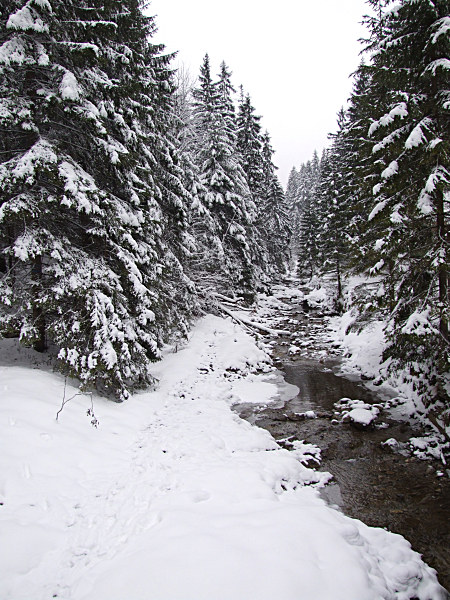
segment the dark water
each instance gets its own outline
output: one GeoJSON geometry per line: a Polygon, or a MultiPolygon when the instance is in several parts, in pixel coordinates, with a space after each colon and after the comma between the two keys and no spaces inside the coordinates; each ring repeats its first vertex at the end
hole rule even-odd
{"type": "Polygon", "coordinates": [[[437,570],[440,584],[450,590],[450,478],[446,475],[437,477],[438,469],[445,470],[443,466],[400,454],[380,444],[390,438],[406,443],[411,436],[420,435],[409,423],[395,419],[395,415],[383,412],[379,420],[389,427],[360,431],[347,424],[333,421],[333,403],[342,398],[360,399],[372,404],[386,400],[368,390],[361,382],[348,379],[333,372],[333,363],[302,358],[290,359],[283,348],[278,348],[281,362],[278,366],[284,371],[286,381],[297,386],[301,393],[280,408],[268,408],[257,411],[250,407],[240,407],[242,416],[269,430],[276,439],[282,440],[290,437],[319,445],[322,452],[321,470],[330,471],[334,477],[334,483],[324,488],[324,495],[330,503],[337,504],[345,514],[361,520],[371,526],[383,527],[393,532],[402,534],[423,557],[426,563],[437,570]],[[319,418],[299,420],[294,414],[314,409],[319,418]]]}

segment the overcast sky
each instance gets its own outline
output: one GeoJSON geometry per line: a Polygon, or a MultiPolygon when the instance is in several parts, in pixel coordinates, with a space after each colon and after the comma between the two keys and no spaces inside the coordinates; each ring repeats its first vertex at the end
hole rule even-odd
{"type": "Polygon", "coordinates": [[[255,0],[151,0],[148,12],[155,15],[159,31],[153,41],[164,43],[169,51],[178,51],[177,63],[183,63],[195,79],[206,51],[210,56],[213,77],[218,73],[220,62],[224,59],[233,73],[232,82],[236,89],[242,84],[251,97],[257,114],[261,115],[263,127],[269,131],[276,152],[275,159],[283,186],[293,165],[297,166],[311,158],[314,148],[320,152],[328,143],[327,134],[336,129],[336,115],[341,106],[345,104],[351,90],[350,74],[359,64],[361,46],[357,40],[366,34],[361,24],[362,17],[369,9],[363,0],[255,0]]]}

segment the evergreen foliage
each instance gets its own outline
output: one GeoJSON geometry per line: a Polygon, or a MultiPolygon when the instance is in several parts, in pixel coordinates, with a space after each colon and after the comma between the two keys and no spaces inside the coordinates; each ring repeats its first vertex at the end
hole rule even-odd
{"type": "Polygon", "coordinates": [[[315,152],[312,160],[301,166],[298,175],[298,180],[297,193],[293,209],[296,213],[294,218],[297,224],[297,228],[295,232],[296,240],[294,251],[297,257],[298,273],[300,277],[306,277],[310,278],[319,273],[319,246],[318,229],[320,218],[318,205],[319,201],[320,163],[317,152],[315,152]]]}
{"type": "Polygon", "coordinates": [[[286,273],[288,269],[290,256],[289,248],[291,235],[291,229],[289,219],[289,207],[282,187],[276,173],[277,168],[273,162],[273,156],[274,152],[268,131],[262,135],[262,173],[263,177],[262,196],[259,213],[258,224],[264,246],[267,250],[265,264],[272,268],[273,273],[286,273]]]}
{"type": "Polygon", "coordinates": [[[78,376],[85,386],[96,386],[122,400],[132,388],[151,382],[150,362],[158,357],[162,337],[182,318],[177,308],[186,303],[187,283],[179,262],[186,221],[184,203],[186,199],[169,134],[171,94],[167,62],[148,40],[154,28],[153,19],[143,16],[138,2],[60,2],[29,0],[25,2],[10,2],[2,9],[0,59],[1,114],[0,213],[0,249],[2,257],[0,287],[1,326],[3,335],[20,335],[21,340],[42,351],[49,344],[56,346],[62,371],[78,376]]]}
{"type": "Polygon", "coordinates": [[[448,0],[401,0],[395,4],[389,0],[369,0],[375,15],[367,19],[369,38],[366,43],[367,63],[360,65],[355,75],[355,83],[348,109],[339,115],[338,130],[320,165],[319,184],[312,177],[313,168],[310,163],[291,173],[288,194],[297,228],[297,249],[300,268],[312,275],[319,255],[323,270],[329,261],[335,262],[337,272],[352,269],[374,279],[372,297],[364,299],[364,313],[375,311],[384,320],[387,345],[384,357],[392,372],[403,373],[429,407],[436,407],[450,422],[449,382],[449,245],[450,183],[448,70],[450,66],[449,13],[448,0]]]}
{"type": "Polygon", "coordinates": [[[249,296],[253,294],[255,286],[250,247],[247,238],[247,230],[254,216],[254,211],[247,182],[236,147],[236,129],[231,97],[232,89],[229,72],[223,63],[218,83],[212,81],[208,54],[206,55],[201,68],[198,87],[193,90],[193,123],[195,135],[194,148],[194,161],[197,166],[201,187],[200,202],[207,212],[206,219],[210,223],[210,227],[202,233],[205,246],[203,253],[204,259],[199,266],[197,280],[200,278],[214,288],[219,285],[223,292],[230,293],[236,292],[249,296]]]}
{"type": "Polygon", "coordinates": [[[261,134],[260,117],[256,116],[249,95],[242,95],[236,115],[231,74],[225,63],[221,64],[217,82],[212,79],[209,58],[207,54],[201,66],[197,87],[193,91],[191,134],[193,151],[191,157],[200,181],[195,187],[194,207],[197,215],[192,220],[193,237],[197,240],[197,249],[191,262],[192,276],[200,289],[240,295],[251,301],[256,291],[265,288],[272,277],[285,268],[289,235],[283,193],[280,185],[275,182],[275,167],[272,161],[273,149],[264,146],[264,138],[261,134]]]}
{"type": "Polygon", "coordinates": [[[427,381],[421,392],[429,399],[437,395],[444,397],[449,367],[449,345],[448,330],[449,308],[448,269],[450,179],[449,164],[448,76],[450,48],[448,32],[448,1],[433,2],[405,0],[391,10],[383,11],[379,20],[370,20],[371,49],[375,50],[371,68],[373,86],[388,90],[380,100],[380,110],[373,116],[369,129],[373,154],[371,173],[377,178],[373,189],[374,201],[368,221],[380,229],[380,235],[376,242],[376,264],[371,268],[379,271],[391,292],[392,309],[390,313],[389,330],[390,345],[386,353],[395,365],[408,366],[413,377],[427,381]]]}

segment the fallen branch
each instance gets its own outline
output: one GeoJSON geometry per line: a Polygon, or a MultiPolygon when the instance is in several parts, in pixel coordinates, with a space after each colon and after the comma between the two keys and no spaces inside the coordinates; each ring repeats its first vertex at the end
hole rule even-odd
{"type": "Polygon", "coordinates": [[[242,301],[245,300],[241,297],[230,298],[218,292],[214,292],[214,296],[215,296],[219,299],[233,304],[235,305],[238,301],[242,301]]]}
{"type": "Polygon", "coordinates": [[[277,336],[290,336],[291,334],[290,332],[283,330],[278,330],[270,328],[250,320],[244,317],[240,316],[239,317],[222,304],[219,304],[220,309],[227,314],[235,320],[240,324],[245,325],[251,328],[257,329],[269,334],[277,336]]]}

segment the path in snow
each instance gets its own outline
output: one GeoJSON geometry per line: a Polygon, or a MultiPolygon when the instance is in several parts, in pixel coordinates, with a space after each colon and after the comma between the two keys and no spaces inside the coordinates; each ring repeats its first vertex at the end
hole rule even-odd
{"type": "MultiPolygon", "coordinates": [[[[403,538],[352,520],[326,505],[313,485],[328,478],[302,465],[311,448],[299,444],[293,453],[281,448],[267,431],[250,425],[232,412],[231,406],[243,396],[254,401],[256,388],[264,405],[277,393],[267,355],[242,329],[225,320],[208,315],[192,331],[188,345],[176,353],[167,352],[163,361],[154,368],[160,383],[156,390],[138,394],[120,406],[97,397],[93,400],[99,428],[91,428],[85,411],[90,407],[90,398],[78,397],[67,404],[56,423],[64,385],[63,377],[18,364],[0,366],[0,435],[3,443],[0,458],[0,528],[3,536],[0,551],[0,599],[5,600],[211,600],[405,600],[416,597],[422,600],[437,600],[444,596],[435,576],[403,538]]],[[[77,391],[69,386],[68,395],[77,391]]]]}

